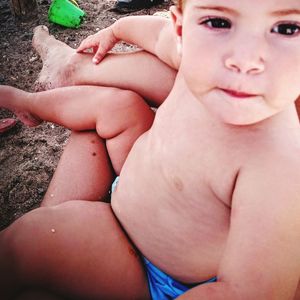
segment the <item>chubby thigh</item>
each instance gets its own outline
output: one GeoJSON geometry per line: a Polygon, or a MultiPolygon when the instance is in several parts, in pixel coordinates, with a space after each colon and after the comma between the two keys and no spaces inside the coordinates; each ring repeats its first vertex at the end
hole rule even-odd
{"type": "Polygon", "coordinates": [[[146,276],[139,256],[121,228],[113,213],[109,204],[99,202],[79,201],[68,201],[68,202],[52,207],[39,208],[23,216],[7,229],[0,233],[0,281],[6,276],[6,281],[10,278],[12,282],[7,285],[15,288],[32,287],[42,288],[56,294],[63,295],[76,299],[149,299],[149,295],[146,276]]]}

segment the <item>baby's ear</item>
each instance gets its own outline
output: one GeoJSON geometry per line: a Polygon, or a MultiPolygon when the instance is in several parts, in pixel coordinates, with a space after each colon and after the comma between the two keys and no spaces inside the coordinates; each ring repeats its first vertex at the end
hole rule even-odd
{"type": "Polygon", "coordinates": [[[181,40],[182,32],[182,10],[175,6],[171,6],[170,9],[170,13],[174,28],[177,38],[178,36],[181,40]]]}

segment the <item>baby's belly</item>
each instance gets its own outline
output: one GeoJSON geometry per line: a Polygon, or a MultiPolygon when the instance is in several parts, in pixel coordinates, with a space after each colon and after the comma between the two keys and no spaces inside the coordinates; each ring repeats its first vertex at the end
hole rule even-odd
{"type": "Polygon", "coordinates": [[[211,199],[211,204],[203,205],[202,201],[197,202],[198,196],[193,197],[189,194],[178,193],[171,188],[162,173],[161,169],[153,164],[152,160],[138,154],[146,151],[139,151],[142,144],[137,143],[123,168],[118,186],[112,197],[112,207],[115,214],[133,242],[142,254],[158,267],[178,280],[185,282],[200,282],[208,279],[216,275],[220,259],[222,255],[228,232],[229,214],[223,204],[218,205],[217,199],[211,199]]]}

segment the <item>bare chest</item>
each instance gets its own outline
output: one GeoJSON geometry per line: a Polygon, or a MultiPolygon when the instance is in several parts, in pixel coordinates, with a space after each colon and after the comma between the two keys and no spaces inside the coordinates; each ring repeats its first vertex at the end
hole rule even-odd
{"type": "Polygon", "coordinates": [[[152,156],[153,169],[161,173],[164,180],[174,192],[180,193],[188,198],[193,198],[192,195],[195,195],[199,201],[207,201],[207,199],[215,198],[230,207],[232,194],[239,169],[243,164],[247,155],[244,151],[244,145],[239,143],[234,139],[230,138],[225,134],[215,125],[200,119],[197,115],[190,113],[188,118],[184,118],[179,114],[174,114],[170,117],[163,116],[163,120],[168,119],[167,124],[158,120],[149,136],[152,156]]]}
{"type": "Polygon", "coordinates": [[[177,262],[173,267],[174,274],[180,274],[183,269],[185,274],[193,274],[192,278],[202,278],[202,274],[195,275],[195,266],[202,266],[209,271],[206,275],[213,274],[225,243],[229,224],[231,194],[234,186],[237,172],[241,159],[230,151],[226,152],[224,143],[216,132],[205,127],[193,116],[187,120],[183,120],[173,114],[164,117],[162,122],[158,113],[156,122],[151,130],[137,142],[129,156],[122,171],[118,189],[113,200],[113,207],[117,216],[133,241],[144,254],[153,260],[162,260],[166,262],[166,269],[170,258],[177,262]]]}

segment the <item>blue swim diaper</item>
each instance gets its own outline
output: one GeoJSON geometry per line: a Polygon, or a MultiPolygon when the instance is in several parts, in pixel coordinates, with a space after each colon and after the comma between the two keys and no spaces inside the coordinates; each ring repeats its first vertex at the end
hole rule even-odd
{"type": "Polygon", "coordinates": [[[202,282],[198,284],[189,285],[185,285],[179,282],[160,270],[144,257],[142,257],[143,259],[147,275],[149,288],[152,300],[169,300],[174,299],[178,297],[190,289],[200,284],[215,282],[217,281],[216,276],[206,281],[202,282]]]}
{"type": "Polygon", "coordinates": [[[111,187],[111,192],[114,192],[116,188],[119,181],[119,176],[117,176],[114,180],[111,187]]]}

